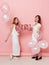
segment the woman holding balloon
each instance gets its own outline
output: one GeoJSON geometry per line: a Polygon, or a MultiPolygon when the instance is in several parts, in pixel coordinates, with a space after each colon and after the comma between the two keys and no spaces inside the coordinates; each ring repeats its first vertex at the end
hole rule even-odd
{"type": "MultiPolygon", "coordinates": [[[[34,41],[34,44],[38,43],[38,42],[40,39],[40,33],[42,25],[41,23],[41,19],[40,15],[36,15],[35,18],[35,23],[33,27],[32,40],[33,43],[34,41]]],[[[37,60],[42,59],[42,56],[39,56],[40,50],[39,46],[36,45],[32,50],[32,52],[36,55],[32,57],[32,59],[35,58],[37,60]]]]}
{"type": "Polygon", "coordinates": [[[36,15],[35,18],[35,23],[33,27],[32,37],[32,41],[29,43],[29,45],[32,49],[32,52],[34,56],[33,55],[32,59],[36,58],[34,59],[38,60],[42,59],[42,56],[39,56],[39,55],[41,51],[41,49],[45,49],[48,48],[48,43],[46,41],[42,40],[42,38],[40,34],[41,34],[42,30],[41,31],[42,24],[41,23],[41,19],[40,15],[36,15]]]}

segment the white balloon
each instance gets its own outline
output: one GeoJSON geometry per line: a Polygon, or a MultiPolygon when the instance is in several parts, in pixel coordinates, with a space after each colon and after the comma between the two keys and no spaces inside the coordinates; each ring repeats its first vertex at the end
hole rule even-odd
{"type": "Polygon", "coordinates": [[[48,43],[45,41],[39,41],[39,44],[38,44],[40,48],[44,49],[48,48],[48,43]]]}
{"type": "Polygon", "coordinates": [[[37,42],[33,41],[30,41],[29,43],[29,47],[34,47],[35,46],[37,42]]]}
{"type": "Polygon", "coordinates": [[[1,7],[1,9],[3,13],[7,13],[9,11],[9,7],[5,2],[1,7]]]}
{"type": "Polygon", "coordinates": [[[3,14],[2,17],[3,21],[8,22],[10,18],[8,14],[3,14]]]}
{"type": "Polygon", "coordinates": [[[40,51],[40,47],[37,45],[32,48],[32,52],[34,55],[39,53],[40,51]]]}

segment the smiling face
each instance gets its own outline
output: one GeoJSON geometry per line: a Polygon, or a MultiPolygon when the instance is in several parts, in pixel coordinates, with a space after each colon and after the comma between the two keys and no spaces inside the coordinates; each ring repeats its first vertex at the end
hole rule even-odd
{"type": "Polygon", "coordinates": [[[35,22],[38,23],[39,19],[39,17],[37,15],[35,18],[35,22]]]}
{"type": "Polygon", "coordinates": [[[18,25],[19,23],[19,21],[17,17],[15,17],[13,21],[13,24],[18,25]]]}
{"type": "Polygon", "coordinates": [[[19,23],[17,17],[15,20],[15,24],[17,25],[19,23]]]}
{"type": "Polygon", "coordinates": [[[34,19],[35,23],[40,23],[41,25],[41,19],[40,15],[36,15],[35,17],[35,21],[34,19]]]}

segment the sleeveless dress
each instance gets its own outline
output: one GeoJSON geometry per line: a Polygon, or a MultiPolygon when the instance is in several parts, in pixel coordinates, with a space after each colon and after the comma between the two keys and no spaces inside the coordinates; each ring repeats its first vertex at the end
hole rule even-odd
{"type": "Polygon", "coordinates": [[[37,42],[39,40],[40,36],[40,32],[41,24],[37,23],[33,26],[32,38],[32,42],[33,41],[37,42]]]}
{"type": "Polygon", "coordinates": [[[16,30],[16,25],[14,25],[12,33],[12,55],[16,56],[20,56],[20,49],[19,38],[19,36],[18,38],[19,34],[16,30]]]}

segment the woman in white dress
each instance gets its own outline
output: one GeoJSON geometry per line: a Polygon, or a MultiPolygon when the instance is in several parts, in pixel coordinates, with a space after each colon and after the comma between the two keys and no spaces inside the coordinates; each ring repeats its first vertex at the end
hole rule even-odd
{"type": "Polygon", "coordinates": [[[19,37],[19,31],[18,33],[17,28],[19,25],[19,19],[16,17],[14,17],[10,30],[7,38],[5,41],[6,42],[7,42],[11,34],[12,34],[12,54],[10,56],[11,58],[16,57],[20,57],[20,50],[19,37]]]}
{"type": "MultiPolygon", "coordinates": [[[[41,26],[41,19],[40,15],[36,15],[35,18],[35,23],[33,27],[32,37],[32,41],[37,42],[40,40],[40,36],[41,28],[42,24],[41,26]]],[[[35,58],[37,60],[42,59],[42,56],[39,57],[39,54],[37,54],[31,58],[34,59],[35,58]]]]}

